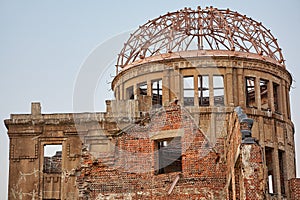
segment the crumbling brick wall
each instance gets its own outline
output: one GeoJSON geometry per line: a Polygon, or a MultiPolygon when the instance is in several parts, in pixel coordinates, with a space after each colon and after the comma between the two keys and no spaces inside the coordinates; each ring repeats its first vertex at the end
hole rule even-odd
{"type": "Polygon", "coordinates": [[[103,199],[107,198],[122,199],[130,198],[137,199],[194,199],[198,198],[211,199],[222,199],[226,196],[224,189],[226,181],[224,160],[215,149],[224,149],[222,139],[216,144],[217,148],[213,148],[206,137],[195,124],[192,118],[187,111],[176,105],[163,108],[154,114],[147,123],[133,125],[118,135],[116,139],[116,145],[113,164],[107,165],[103,157],[93,158],[87,151],[83,154],[81,166],[79,169],[80,175],[77,180],[82,199],[103,199]],[[157,173],[157,153],[156,140],[160,140],[165,137],[169,138],[181,136],[182,164],[182,171],[167,173],[157,173]],[[170,187],[178,175],[180,177],[174,188],[170,187]]]}
{"type": "MultiPolygon", "coordinates": [[[[229,117],[229,124],[227,132],[227,137],[225,143],[226,168],[227,186],[227,198],[230,199],[264,199],[266,195],[264,195],[266,183],[264,175],[263,156],[263,152],[261,146],[255,142],[253,137],[250,141],[252,142],[246,142],[242,137],[241,129],[245,127],[245,124],[240,123],[240,120],[237,113],[233,112],[229,117]]],[[[246,128],[248,128],[247,123],[246,128]]]]}

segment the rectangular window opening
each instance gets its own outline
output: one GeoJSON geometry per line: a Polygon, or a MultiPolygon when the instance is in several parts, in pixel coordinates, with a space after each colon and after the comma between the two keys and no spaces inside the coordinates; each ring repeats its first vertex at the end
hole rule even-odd
{"type": "Polygon", "coordinates": [[[213,78],[213,83],[214,99],[214,105],[224,105],[224,87],[223,76],[218,75],[214,75],[213,78]]]}
{"type": "Polygon", "coordinates": [[[246,103],[247,107],[256,107],[256,101],[255,97],[256,99],[255,88],[255,78],[251,77],[246,77],[246,103]]]}
{"type": "Polygon", "coordinates": [[[261,106],[262,110],[268,110],[269,108],[268,100],[269,102],[268,95],[268,81],[266,80],[261,79],[260,82],[260,90],[261,102],[261,106]]]}
{"type": "Polygon", "coordinates": [[[53,174],[58,174],[62,172],[62,145],[60,144],[58,145],[44,145],[44,156],[43,171],[44,173],[53,174]]]}
{"type": "Polygon", "coordinates": [[[284,158],[284,151],[280,150],[278,152],[279,163],[280,175],[281,194],[285,195],[286,194],[285,183],[285,175],[284,171],[285,173],[284,158]]]}
{"type": "Polygon", "coordinates": [[[268,173],[268,191],[271,195],[272,194],[276,193],[275,188],[274,174],[273,163],[273,148],[265,147],[266,162],[268,173]]]}
{"type": "Polygon", "coordinates": [[[158,151],[158,163],[157,167],[158,167],[157,173],[160,174],[175,172],[181,172],[182,170],[182,158],[181,137],[176,137],[174,138],[170,138],[156,141],[156,143],[158,151]]]}
{"type": "Polygon", "coordinates": [[[209,77],[208,75],[204,75],[202,76],[198,76],[198,88],[199,102],[199,106],[209,106],[209,77]]]}
{"type": "Polygon", "coordinates": [[[187,77],[183,77],[183,89],[184,101],[184,105],[187,106],[194,106],[194,77],[192,76],[185,76],[187,77]]]}
{"type": "Polygon", "coordinates": [[[273,83],[273,90],[274,106],[275,112],[279,113],[280,112],[279,101],[279,84],[275,83],[273,83]]]}
{"type": "Polygon", "coordinates": [[[142,95],[147,95],[147,82],[142,82],[144,83],[139,83],[138,85],[139,93],[137,94],[142,95]]]}
{"type": "Polygon", "coordinates": [[[152,81],[152,105],[155,106],[160,107],[162,104],[162,79],[160,79],[158,80],[152,81]]]}
{"type": "Polygon", "coordinates": [[[126,99],[134,99],[134,90],[133,86],[131,86],[127,88],[126,91],[126,99]]]}

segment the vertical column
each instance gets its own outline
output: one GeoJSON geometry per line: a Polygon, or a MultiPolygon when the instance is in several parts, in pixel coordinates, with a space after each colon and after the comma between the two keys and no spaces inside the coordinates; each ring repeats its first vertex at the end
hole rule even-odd
{"type": "Polygon", "coordinates": [[[274,96],[273,87],[273,83],[270,79],[268,82],[268,100],[269,98],[268,102],[268,106],[272,112],[275,112],[274,101],[274,96]]]}
{"type": "Polygon", "coordinates": [[[216,120],[216,114],[213,112],[211,112],[210,119],[210,130],[209,128],[210,141],[213,145],[214,146],[216,142],[216,122],[215,124],[216,120]]]}
{"type": "Polygon", "coordinates": [[[151,80],[147,80],[147,96],[153,97],[152,96],[152,81],[151,80]]]}
{"type": "Polygon", "coordinates": [[[213,83],[213,75],[211,74],[209,74],[209,104],[212,108],[214,105],[214,95],[213,86],[214,88],[213,83]]]}
{"type": "Polygon", "coordinates": [[[232,183],[231,182],[232,192],[232,198],[235,199],[236,199],[236,178],[235,169],[232,165],[231,169],[231,173],[232,175],[231,179],[232,183]]]}
{"type": "Polygon", "coordinates": [[[237,73],[237,68],[233,68],[233,98],[234,106],[238,106],[239,105],[238,98],[239,100],[238,95],[238,84],[239,86],[238,82],[237,73]]]}
{"type": "Polygon", "coordinates": [[[138,88],[136,82],[133,86],[133,90],[134,98],[136,101],[138,98],[138,91],[139,93],[138,88]]]}
{"type": "Polygon", "coordinates": [[[180,74],[180,70],[178,65],[180,64],[176,63],[174,65],[173,77],[174,79],[174,93],[175,95],[179,100],[182,104],[183,106],[183,95],[181,95],[183,88],[182,87],[182,83],[181,78],[182,78],[180,74]]]}
{"type": "Polygon", "coordinates": [[[243,69],[237,69],[237,73],[238,81],[237,79],[238,85],[237,84],[238,88],[238,99],[239,105],[244,106],[245,106],[245,100],[244,85],[245,80],[244,82],[243,71],[243,69]]]}
{"type": "Polygon", "coordinates": [[[287,82],[285,88],[286,102],[287,116],[288,119],[291,119],[290,103],[289,91],[289,87],[290,87],[288,83],[287,82]]]}
{"type": "Polygon", "coordinates": [[[260,79],[261,78],[257,77],[255,79],[255,99],[258,110],[261,110],[261,96],[260,83],[260,79]]]}
{"type": "Polygon", "coordinates": [[[162,102],[163,106],[169,105],[168,104],[170,101],[170,81],[169,74],[170,76],[170,72],[168,69],[163,71],[162,86],[162,102]]]}
{"type": "Polygon", "coordinates": [[[272,154],[273,163],[274,179],[275,185],[274,183],[275,188],[274,188],[276,193],[279,194],[279,199],[281,199],[281,190],[280,173],[279,163],[278,154],[278,149],[276,146],[273,150],[273,156],[272,154]]]}
{"type": "Polygon", "coordinates": [[[124,92],[124,84],[122,81],[122,84],[120,86],[120,100],[124,100],[124,95],[125,97],[124,92]]]}
{"type": "Polygon", "coordinates": [[[197,107],[199,106],[199,94],[198,87],[199,89],[198,78],[198,74],[197,74],[195,75],[194,76],[194,106],[198,106],[197,107]]]}
{"type": "Polygon", "coordinates": [[[286,105],[288,103],[286,103],[287,101],[285,93],[286,91],[286,84],[284,80],[281,80],[281,83],[279,87],[280,87],[280,95],[279,93],[280,103],[281,112],[283,116],[284,121],[285,119],[286,121],[288,117],[287,116],[287,109],[286,105]]]}
{"type": "Polygon", "coordinates": [[[120,100],[120,86],[116,86],[118,87],[114,87],[116,88],[115,91],[115,98],[116,100],[120,100]]]}
{"type": "Polygon", "coordinates": [[[234,102],[233,87],[234,89],[233,84],[233,79],[232,68],[226,68],[226,72],[224,84],[225,84],[225,90],[224,95],[225,95],[224,97],[226,101],[227,102],[223,102],[225,103],[225,107],[226,105],[229,106],[234,106],[234,102]]]}
{"type": "Polygon", "coordinates": [[[178,70],[177,71],[174,69],[178,69],[177,63],[173,64],[173,69],[170,69],[169,72],[169,76],[170,92],[170,101],[172,101],[176,98],[179,98],[176,87],[178,87],[177,83],[175,83],[175,78],[177,74],[178,76],[178,70]]]}

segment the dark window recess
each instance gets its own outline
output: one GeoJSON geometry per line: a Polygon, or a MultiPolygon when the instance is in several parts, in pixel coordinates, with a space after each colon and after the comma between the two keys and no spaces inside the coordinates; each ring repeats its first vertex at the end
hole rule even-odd
{"type": "Polygon", "coordinates": [[[279,85],[277,83],[273,83],[273,90],[274,106],[275,112],[280,112],[279,105],[279,85]]]}
{"type": "Polygon", "coordinates": [[[139,95],[147,95],[147,83],[145,82],[141,83],[138,85],[139,92],[139,95]]]}
{"type": "Polygon", "coordinates": [[[127,88],[126,91],[126,99],[134,99],[134,91],[133,86],[131,86],[127,88]]]}
{"type": "Polygon", "coordinates": [[[62,172],[62,145],[45,145],[44,148],[44,155],[43,172],[46,173],[53,174],[57,174],[62,172]]]}
{"type": "Polygon", "coordinates": [[[157,141],[158,155],[158,165],[159,169],[158,170],[158,174],[168,173],[173,172],[178,172],[182,171],[182,158],[181,139],[180,137],[177,137],[173,138],[162,140],[157,141]]]}
{"type": "Polygon", "coordinates": [[[282,195],[286,194],[285,183],[285,173],[284,158],[284,151],[280,150],[278,150],[279,163],[280,175],[281,194],[284,194],[282,195]]]}
{"type": "Polygon", "coordinates": [[[162,104],[162,80],[160,79],[161,80],[156,80],[152,82],[152,105],[160,107],[162,104]]]}
{"type": "Polygon", "coordinates": [[[274,174],[273,163],[273,149],[268,147],[265,147],[266,162],[268,173],[268,192],[271,194],[276,193],[275,183],[274,179],[275,180],[274,174]]]}
{"type": "Polygon", "coordinates": [[[264,110],[268,110],[269,108],[268,100],[269,102],[268,95],[268,81],[266,80],[261,79],[260,82],[260,88],[261,104],[261,108],[264,110]]]}
{"type": "Polygon", "coordinates": [[[203,75],[205,76],[198,76],[198,88],[199,102],[199,106],[209,106],[209,76],[207,75],[203,75]]]}
{"type": "Polygon", "coordinates": [[[255,90],[255,78],[251,77],[247,77],[246,80],[246,103],[247,107],[256,107],[255,90]]]}
{"type": "Polygon", "coordinates": [[[185,76],[187,77],[183,77],[183,84],[184,100],[184,105],[187,106],[194,106],[194,77],[192,76],[185,76]]]}
{"type": "Polygon", "coordinates": [[[216,76],[213,76],[213,83],[214,99],[214,105],[224,105],[224,85],[223,76],[218,75],[214,75],[216,76]]]}

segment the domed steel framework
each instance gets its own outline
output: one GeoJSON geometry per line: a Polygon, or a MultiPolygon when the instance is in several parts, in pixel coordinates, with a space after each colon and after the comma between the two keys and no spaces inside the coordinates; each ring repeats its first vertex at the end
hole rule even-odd
{"type": "Polygon", "coordinates": [[[204,9],[198,7],[195,11],[189,8],[166,14],[155,19],[149,21],[133,33],[125,44],[119,55],[117,62],[117,68],[122,68],[136,61],[152,56],[168,53],[192,50],[224,50],[244,52],[249,53],[253,53],[276,60],[279,64],[284,65],[284,59],[280,48],[277,41],[268,29],[267,29],[259,22],[233,11],[228,10],[221,10],[211,7],[204,9]]]}

